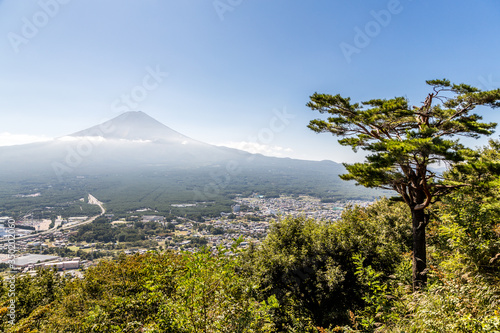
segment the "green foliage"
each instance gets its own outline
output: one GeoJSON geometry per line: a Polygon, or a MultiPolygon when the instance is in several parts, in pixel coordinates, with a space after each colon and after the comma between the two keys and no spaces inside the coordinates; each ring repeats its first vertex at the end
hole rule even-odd
{"type": "Polygon", "coordinates": [[[164,320],[167,325],[159,326],[160,331],[175,328],[183,332],[259,332],[270,331],[272,327],[268,313],[273,308],[277,306],[276,300],[272,297],[260,303],[255,301],[248,297],[248,292],[254,287],[249,284],[243,284],[236,274],[236,265],[238,261],[233,258],[228,257],[228,250],[219,249],[218,257],[214,257],[206,250],[191,254],[183,254],[182,259],[184,273],[174,276],[177,292],[160,307],[160,320],[164,320]]]}
{"type": "Polygon", "coordinates": [[[33,213],[35,219],[46,218],[54,218],[60,215],[67,217],[70,216],[92,216],[97,215],[101,212],[99,207],[79,200],[88,193],[88,188],[81,185],[79,181],[75,179],[68,183],[52,182],[50,178],[38,177],[31,179],[26,179],[26,173],[20,178],[9,175],[8,179],[4,179],[0,180],[0,200],[2,201],[1,214],[19,218],[29,213],[33,213]],[[30,195],[28,194],[40,193],[40,195],[35,197],[21,197],[17,195],[30,195]]]}
{"type": "MultiPolygon", "coordinates": [[[[270,315],[272,309],[278,306],[273,296],[265,301],[257,302],[249,294],[253,286],[236,273],[239,259],[230,256],[228,250],[219,249],[219,253],[213,254],[206,250],[194,254],[154,253],[130,256],[123,256],[117,261],[103,261],[86,271],[83,279],[61,280],[55,272],[42,271],[35,277],[26,277],[18,280],[18,297],[15,302],[18,320],[15,326],[10,329],[7,323],[2,322],[4,331],[19,332],[137,332],[271,332],[273,328],[270,315]]],[[[2,304],[8,301],[6,295],[2,295],[2,304]]]]}
{"type": "Polygon", "coordinates": [[[289,217],[273,224],[267,237],[260,248],[251,250],[247,255],[247,270],[259,286],[258,295],[263,299],[275,295],[281,306],[276,312],[275,319],[279,330],[303,332],[315,330],[314,325],[324,327],[349,324],[349,311],[362,308],[365,302],[362,290],[365,282],[356,277],[356,265],[352,255],[361,254],[370,265],[387,276],[392,275],[409,246],[411,233],[408,226],[409,212],[403,203],[391,203],[385,199],[368,208],[354,207],[345,211],[341,220],[334,223],[319,222],[301,217],[297,218],[289,217]]]}
{"type": "Polygon", "coordinates": [[[79,227],[77,233],[70,239],[74,242],[85,242],[89,243],[98,242],[104,243],[115,242],[125,242],[139,244],[148,244],[147,237],[162,234],[163,234],[167,231],[171,231],[175,229],[175,227],[171,222],[165,228],[162,224],[155,222],[149,222],[145,223],[136,221],[129,227],[125,224],[112,225],[108,219],[104,217],[100,217],[91,223],[79,227]]]}
{"type": "MultiPolygon", "coordinates": [[[[500,89],[485,91],[463,84],[452,84],[448,79],[426,81],[433,89],[421,106],[411,106],[405,97],[397,97],[390,99],[375,99],[359,103],[351,103],[350,98],[345,98],[339,95],[313,94],[307,106],[322,114],[327,114],[327,119],[317,119],[310,121],[309,128],[316,132],[327,132],[339,137],[338,143],[345,146],[351,146],[353,150],[363,149],[369,153],[363,163],[344,164],[348,172],[340,176],[344,180],[353,180],[366,187],[375,187],[397,191],[411,210],[414,240],[413,247],[413,281],[415,290],[427,283],[425,229],[429,216],[423,211],[436,199],[453,189],[471,185],[460,181],[450,173],[438,175],[428,168],[431,164],[444,162],[452,166],[471,159],[474,153],[471,149],[467,149],[453,137],[458,135],[475,138],[492,134],[496,124],[481,122],[482,117],[472,112],[478,106],[487,106],[494,108],[500,106],[500,89]]],[[[469,168],[473,168],[478,163],[469,163],[469,168]]],[[[500,167],[496,166],[495,171],[500,175],[500,167]]],[[[486,165],[479,165],[484,169],[486,165]]]]}
{"type": "Polygon", "coordinates": [[[391,291],[399,296],[394,305],[393,313],[398,316],[386,322],[385,330],[392,332],[500,332],[500,265],[498,261],[500,251],[499,196],[498,178],[488,171],[491,167],[500,162],[500,153],[497,148],[497,142],[490,142],[489,146],[478,150],[476,159],[471,162],[477,165],[466,174],[456,168],[450,171],[453,177],[462,177],[475,186],[461,188],[446,196],[436,205],[433,213],[434,219],[429,226],[430,262],[430,282],[427,290],[415,294],[406,292],[401,289],[391,291]]]}
{"type": "Polygon", "coordinates": [[[377,272],[370,266],[365,267],[363,264],[364,260],[360,254],[354,254],[353,258],[356,269],[355,274],[358,279],[365,288],[362,298],[365,303],[364,308],[357,311],[355,324],[359,323],[364,330],[371,331],[390,319],[391,315],[391,305],[389,292],[388,283],[384,283],[382,280],[383,273],[377,272]]]}
{"type": "Polygon", "coordinates": [[[500,274],[500,179],[497,175],[497,171],[500,167],[500,142],[491,140],[489,145],[478,150],[476,158],[469,163],[458,166],[448,172],[456,179],[466,180],[474,186],[463,188],[445,197],[438,207],[439,220],[433,225],[431,231],[433,235],[432,242],[443,252],[443,256],[453,256],[460,257],[466,261],[466,265],[483,274],[489,274],[493,276],[500,274]]]}
{"type": "MultiPolygon", "coordinates": [[[[5,288],[1,290],[0,299],[0,312],[3,312],[9,305],[12,299],[15,303],[15,320],[18,321],[17,329],[12,332],[22,332],[26,327],[26,319],[29,317],[38,317],[40,313],[45,311],[51,307],[56,300],[60,298],[62,290],[67,282],[67,280],[56,273],[51,269],[41,269],[35,277],[29,275],[21,276],[14,275],[14,280],[15,290],[9,292],[5,288]]],[[[11,326],[9,323],[9,317],[2,315],[0,318],[0,326],[5,332],[11,326]]],[[[33,322],[31,328],[34,329],[39,327],[37,322],[33,322]]]]}
{"type": "MultiPolygon", "coordinates": [[[[210,251],[204,247],[195,253],[149,253],[131,256],[122,255],[115,261],[103,260],[86,271],[83,278],[66,279],[49,270],[40,270],[36,276],[16,276],[16,325],[10,328],[5,315],[10,300],[4,279],[0,288],[0,330],[7,332],[301,332],[500,332],[500,187],[496,169],[500,160],[499,143],[493,140],[489,146],[472,153],[469,159],[449,170],[446,175],[450,182],[467,182],[470,186],[457,188],[429,208],[428,242],[429,282],[426,288],[412,292],[410,210],[404,202],[383,199],[366,208],[356,206],[345,209],[339,221],[317,221],[303,217],[287,217],[273,223],[267,237],[259,247],[252,246],[245,253],[237,250],[241,240],[237,240],[232,248],[210,251]]],[[[149,233],[150,224],[136,223],[134,229],[149,233]]],[[[97,224],[110,224],[104,220],[97,220],[97,224]]],[[[456,89],[473,89],[465,85],[456,89]]]]}
{"type": "Polygon", "coordinates": [[[469,151],[450,137],[457,135],[475,137],[492,134],[496,123],[482,123],[479,115],[470,113],[478,106],[483,105],[497,108],[500,104],[500,89],[483,92],[476,88],[463,84],[452,84],[447,80],[432,80],[426,82],[434,88],[421,107],[411,106],[405,97],[398,97],[391,99],[376,99],[360,103],[351,103],[350,98],[344,98],[339,95],[313,94],[307,106],[328,116],[326,120],[318,119],[312,120],[308,127],[317,132],[328,132],[339,137],[340,144],[352,147],[355,151],[360,148],[373,154],[367,156],[365,163],[345,164],[348,173],[341,177],[345,180],[356,180],[359,184],[369,187],[379,187],[393,189],[401,194],[410,207],[424,204],[421,198],[416,198],[413,192],[417,190],[425,191],[425,207],[429,204],[431,198],[441,194],[443,188],[435,174],[428,170],[428,165],[443,161],[453,163],[464,161],[469,151]]]}
{"type": "Polygon", "coordinates": [[[498,298],[499,290],[478,276],[463,275],[452,277],[441,277],[439,281],[431,284],[426,292],[415,294],[409,294],[404,297],[405,308],[407,315],[403,317],[393,326],[389,325],[386,330],[393,332],[482,332],[500,332],[500,315],[498,311],[500,304],[498,298]]]}
{"type": "Polygon", "coordinates": [[[221,212],[230,212],[235,194],[241,194],[245,197],[257,192],[268,197],[278,197],[282,194],[307,194],[319,197],[334,197],[338,200],[347,199],[361,199],[370,200],[380,195],[379,191],[358,188],[351,183],[341,182],[336,175],[341,171],[339,165],[329,162],[297,161],[292,168],[287,160],[274,159],[263,161],[258,159],[251,163],[243,162],[240,174],[229,177],[225,164],[189,169],[167,168],[163,166],[152,166],[108,174],[87,174],[83,179],[70,177],[61,182],[53,179],[54,175],[52,168],[49,174],[26,179],[26,173],[16,179],[11,175],[4,177],[0,173],[0,196],[2,216],[19,216],[33,210],[44,211],[45,218],[61,215],[65,217],[86,215],[91,216],[97,215],[101,212],[97,205],[92,205],[78,201],[89,192],[105,204],[107,212],[117,215],[145,208],[157,210],[154,214],[172,218],[176,216],[184,216],[194,220],[197,216],[219,217],[221,212]],[[32,194],[35,188],[42,195],[35,197],[15,197],[16,194],[32,194]],[[193,203],[197,205],[192,207],[175,207],[171,204],[193,203]]]}
{"type": "Polygon", "coordinates": [[[500,332],[500,284],[484,276],[478,272],[459,256],[451,255],[441,262],[434,262],[430,273],[431,280],[427,289],[413,294],[400,288],[393,288],[392,293],[397,295],[397,299],[392,301],[392,306],[384,326],[380,327],[380,331],[390,332],[500,332]]]}

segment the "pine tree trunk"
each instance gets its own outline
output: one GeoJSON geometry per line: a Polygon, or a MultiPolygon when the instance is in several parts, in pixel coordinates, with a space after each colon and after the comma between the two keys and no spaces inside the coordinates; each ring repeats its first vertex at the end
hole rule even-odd
{"type": "Polygon", "coordinates": [[[423,210],[417,210],[411,209],[412,219],[413,243],[413,290],[415,291],[421,288],[425,285],[427,281],[426,258],[426,246],[425,229],[427,222],[428,217],[423,210]]]}

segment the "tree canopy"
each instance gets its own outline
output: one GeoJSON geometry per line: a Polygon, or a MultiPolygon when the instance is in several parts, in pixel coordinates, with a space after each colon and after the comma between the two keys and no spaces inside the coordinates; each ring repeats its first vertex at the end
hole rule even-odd
{"type": "Polygon", "coordinates": [[[425,226],[428,221],[428,215],[423,212],[434,200],[453,189],[471,184],[447,178],[446,174],[438,174],[429,167],[438,163],[444,163],[450,168],[460,163],[468,161],[477,153],[461,144],[457,136],[478,138],[482,135],[491,135],[497,123],[482,122],[482,117],[472,111],[479,106],[487,106],[495,108],[500,106],[500,89],[484,91],[466,84],[453,84],[447,79],[426,81],[433,88],[421,106],[412,106],[406,97],[397,97],[390,99],[375,99],[358,103],[352,103],[349,97],[316,93],[312,95],[307,106],[314,110],[327,115],[327,119],[316,119],[311,121],[308,127],[317,133],[328,132],[340,138],[338,142],[345,146],[351,146],[354,151],[361,149],[370,153],[363,163],[344,164],[348,172],[340,177],[345,180],[355,180],[359,185],[394,190],[399,194],[412,211],[414,239],[414,274],[415,288],[425,283],[425,226]]]}

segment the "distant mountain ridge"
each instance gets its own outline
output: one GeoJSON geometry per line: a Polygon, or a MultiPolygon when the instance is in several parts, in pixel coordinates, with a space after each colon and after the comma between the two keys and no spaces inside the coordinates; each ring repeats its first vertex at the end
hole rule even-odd
{"type": "Polygon", "coordinates": [[[215,146],[192,139],[172,129],[140,111],[124,113],[106,122],[51,141],[8,147],[0,147],[0,200],[15,206],[23,203],[18,199],[12,199],[13,195],[37,188],[41,195],[29,200],[48,206],[52,205],[49,194],[58,198],[64,198],[70,193],[79,197],[90,191],[110,208],[120,211],[136,207],[153,206],[168,208],[170,203],[221,200],[228,200],[238,193],[258,193],[275,196],[281,194],[306,194],[329,198],[373,198],[381,193],[354,186],[353,182],[342,182],[337,175],[346,171],[342,165],[331,161],[320,162],[263,156],[231,148],[215,146]]]}
{"type": "Polygon", "coordinates": [[[328,166],[335,174],[344,169],[341,165],[331,161],[317,162],[264,156],[259,154],[253,154],[232,148],[211,145],[195,140],[172,129],[141,111],[129,111],[103,123],[51,141],[7,147],[0,147],[0,170],[0,179],[10,173],[22,173],[28,177],[31,173],[40,175],[44,171],[57,175],[58,171],[64,170],[64,176],[72,176],[78,173],[107,173],[114,170],[139,169],[153,165],[188,169],[211,166],[220,166],[232,162],[252,168],[274,168],[279,166],[282,170],[290,169],[298,164],[305,165],[328,166]]]}

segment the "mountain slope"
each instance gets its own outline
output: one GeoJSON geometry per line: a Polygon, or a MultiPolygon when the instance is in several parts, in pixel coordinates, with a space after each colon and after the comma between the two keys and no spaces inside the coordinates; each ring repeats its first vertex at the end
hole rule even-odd
{"type": "Polygon", "coordinates": [[[130,111],[122,114],[111,120],[84,130],[71,134],[72,137],[101,137],[107,139],[140,140],[159,141],[165,143],[200,143],[175,131],[141,111],[130,111]]]}
{"type": "Polygon", "coordinates": [[[281,193],[308,194],[324,197],[345,198],[370,198],[381,193],[365,189],[340,180],[337,175],[345,171],[343,166],[331,161],[320,162],[271,157],[246,152],[230,148],[214,146],[194,140],[171,129],[142,112],[127,112],[107,122],[49,142],[7,147],[0,147],[0,200],[13,207],[27,203],[12,195],[29,192],[36,188],[41,194],[38,198],[30,198],[30,204],[51,205],[51,200],[59,200],[69,196],[78,197],[90,192],[106,203],[108,208],[120,211],[147,206],[168,208],[172,202],[201,202],[214,200],[228,203],[230,198],[239,193],[250,194],[254,192],[275,196],[281,193]]]}

